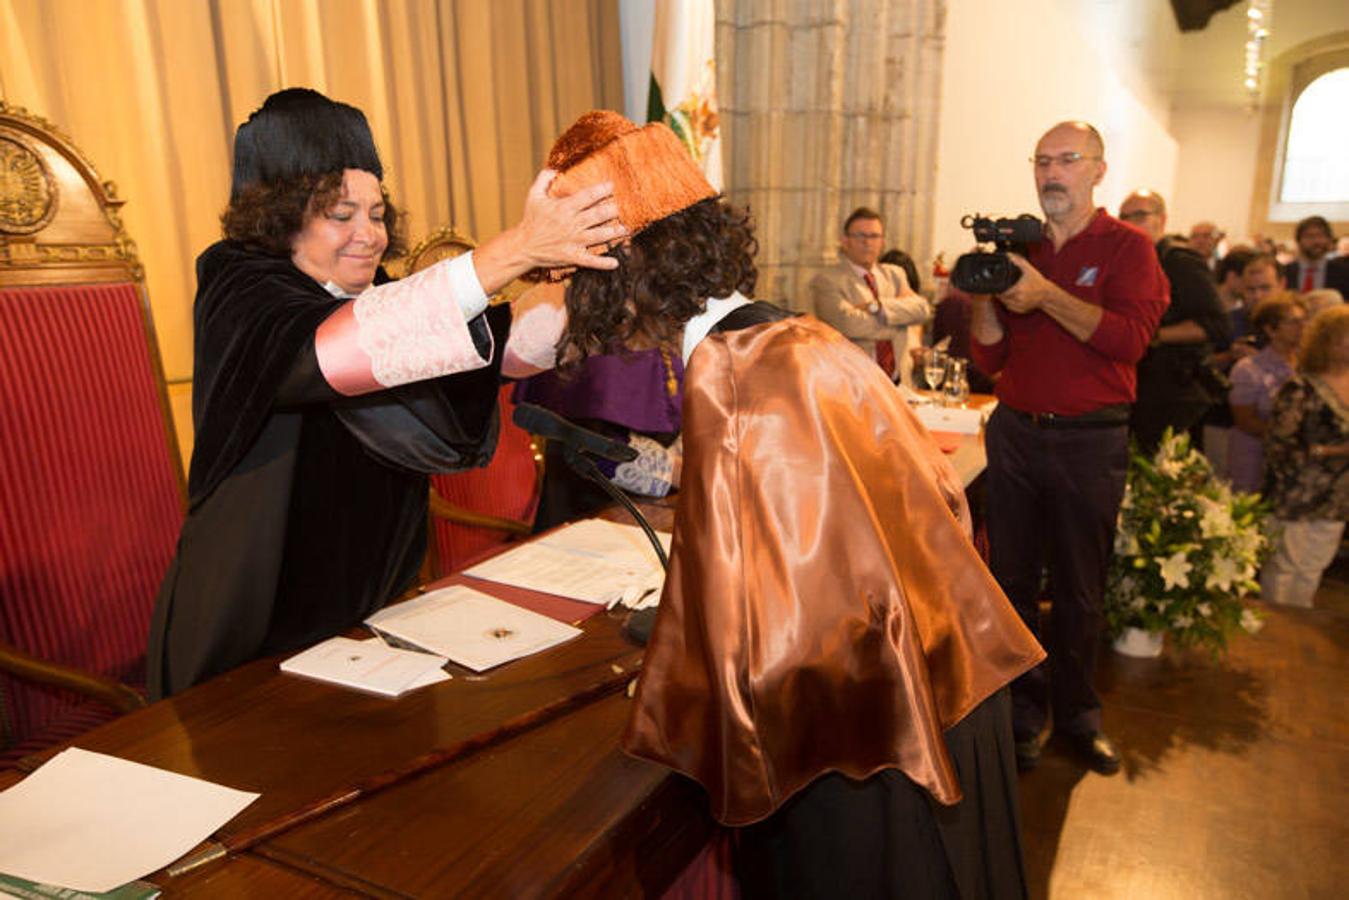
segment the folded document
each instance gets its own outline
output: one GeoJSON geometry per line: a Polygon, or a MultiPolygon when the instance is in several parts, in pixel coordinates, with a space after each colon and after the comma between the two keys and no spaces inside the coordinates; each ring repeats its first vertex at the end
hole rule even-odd
{"type": "Polygon", "coordinates": [[[441,669],[448,661],[445,657],[391,647],[379,639],[357,640],[335,636],[283,661],[280,665],[281,671],[388,697],[396,697],[409,690],[450,678],[441,669]]]}
{"type": "Polygon", "coordinates": [[[464,586],[456,584],[386,608],[364,620],[370,628],[399,642],[447,657],[457,663],[478,672],[540,651],[564,642],[580,634],[579,629],[464,586]]]}

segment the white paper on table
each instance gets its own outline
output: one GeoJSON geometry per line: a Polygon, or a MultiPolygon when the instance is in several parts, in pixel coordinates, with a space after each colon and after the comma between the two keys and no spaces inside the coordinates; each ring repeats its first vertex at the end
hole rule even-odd
{"type": "MultiPolygon", "coordinates": [[[[644,531],[638,526],[592,518],[572,523],[539,538],[536,542],[572,553],[601,559],[613,564],[640,569],[660,569],[659,560],[644,531]]],[[[670,549],[671,535],[665,532],[655,532],[667,555],[670,549]]]]}
{"type": "Polygon", "coordinates": [[[379,640],[355,640],[343,637],[333,637],[281,662],[280,671],[388,697],[396,697],[415,686],[421,686],[423,679],[441,669],[448,661],[445,657],[391,647],[379,640]]]}
{"type": "Polygon", "coordinates": [[[106,892],[165,867],[199,844],[259,796],[165,770],[71,747],[57,755],[18,784],[0,793],[0,871],[28,880],[91,892],[106,892]]]}
{"type": "Polygon", "coordinates": [[[366,619],[366,624],[377,632],[446,657],[477,672],[553,647],[582,633],[580,629],[461,585],[453,585],[386,608],[366,619]]]}
{"type": "Polygon", "coordinates": [[[986,416],[986,410],[955,407],[924,406],[915,408],[914,412],[929,431],[937,431],[971,435],[978,434],[986,416]]]}
{"type": "MultiPolygon", "coordinates": [[[[442,669],[436,669],[416,680],[405,690],[410,691],[446,681],[452,680],[453,676],[442,669]]],[[[373,638],[370,640],[381,640],[378,638],[373,638]]]]}
{"type": "MultiPolygon", "coordinates": [[[[588,519],[565,526],[541,538],[528,542],[466,570],[466,575],[597,604],[611,604],[620,597],[646,593],[650,587],[658,597],[664,578],[663,569],[643,531],[639,527],[595,519],[588,519]]],[[[670,534],[657,531],[657,536],[668,554],[670,545],[670,534]]]]}

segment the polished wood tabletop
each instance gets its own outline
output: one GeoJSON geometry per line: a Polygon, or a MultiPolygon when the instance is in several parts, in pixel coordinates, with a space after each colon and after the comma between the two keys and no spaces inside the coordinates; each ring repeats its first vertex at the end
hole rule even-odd
{"type": "MultiPolygon", "coordinates": [[[[642,649],[621,634],[624,613],[457,575],[431,585],[463,584],[578,625],[583,633],[572,641],[481,674],[450,665],[453,679],[388,700],[280,673],[278,657],[258,660],[81,736],[73,745],[261,794],[257,800],[212,836],[245,849],[184,874],[151,874],[166,896],[390,896],[521,897],[659,895],[708,841],[714,829],[701,788],[661,767],[626,756],[618,747],[630,703],[625,689],[640,670],[642,649]],[[457,758],[404,778],[410,763],[453,747],[457,758]],[[299,822],[291,819],[335,797],[341,800],[299,822]],[[353,798],[357,786],[372,790],[353,798]]],[[[642,504],[656,529],[672,528],[673,501],[642,504]]],[[[957,450],[982,469],[982,436],[964,436],[957,450]]],[[[0,789],[22,776],[0,772],[0,789]]],[[[59,747],[26,762],[34,767],[59,747]]],[[[616,509],[605,518],[625,519],[616,509]]]]}
{"type": "MultiPolygon", "coordinates": [[[[628,757],[618,747],[629,704],[625,689],[640,669],[642,649],[622,635],[622,613],[454,575],[436,585],[460,583],[529,607],[581,621],[582,634],[568,643],[480,674],[451,665],[452,679],[390,700],[282,674],[276,657],[257,661],[94,730],[73,742],[77,746],[262,794],[214,836],[227,842],[245,837],[361,784],[381,789],[337,805],[246,850],[182,875],[152,874],[167,896],[342,896],[595,896],[661,892],[706,842],[713,828],[701,789],[661,767],[628,757]],[[451,762],[384,787],[380,777],[448,746],[464,751],[451,762]]],[[[670,528],[671,508],[647,507],[657,528],[670,528]]]]}

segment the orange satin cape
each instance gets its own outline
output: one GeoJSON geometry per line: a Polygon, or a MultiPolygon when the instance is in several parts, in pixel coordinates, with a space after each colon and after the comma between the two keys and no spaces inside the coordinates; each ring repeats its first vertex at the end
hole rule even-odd
{"type": "Polygon", "coordinates": [[[670,567],[623,742],[626,751],[682,772],[705,786],[714,816],[725,825],[744,825],[763,819],[816,777],[833,769],[859,779],[896,767],[946,805],[961,800],[960,785],[942,736],[975,706],[1045,657],[972,547],[964,490],[946,458],[874,361],[830,327],[805,316],[706,337],[692,353],[684,385],[684,457],[670,567]]]}

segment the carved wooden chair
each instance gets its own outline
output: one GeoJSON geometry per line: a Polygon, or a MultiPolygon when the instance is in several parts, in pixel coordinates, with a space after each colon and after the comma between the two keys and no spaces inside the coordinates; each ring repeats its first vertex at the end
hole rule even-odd
{"type": "Polygon", "coordinates": [[[118,213],[122,202],[68,138],[43,119],[0,102],[0,756],[11,757],[73,737],[90,724],[146,703],[132,685],[142,682],[149,620],[159,583],[174,551],[185,499],[182,470],[140,264],[118,213]]]}
{"type": "MultiPolygon", "coordinates": [[[[485,468],[431,476],[428,560],[423,575],[427,581],[454,572],[496,545],[530,532],[541,493],[543,477],[543,452],[530,436],[511,421],[514,405],[511,401],[512,384],[506,383],[499,390],[501,425],[496,453],[485,468]]],[[[451,227],[442,227],[425,238],[408,255],[403,266],[405,275],[473,249],[476,242],[451,227]]],[[[516,281],[492,298],[492,303],[508,302],[529,286],[516,281]]]]}

